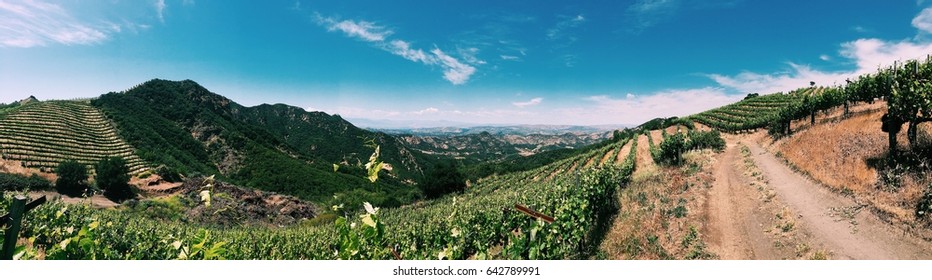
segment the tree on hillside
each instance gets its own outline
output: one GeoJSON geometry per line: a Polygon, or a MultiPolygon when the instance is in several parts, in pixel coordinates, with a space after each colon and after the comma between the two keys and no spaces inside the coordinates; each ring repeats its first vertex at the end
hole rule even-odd
{"type": "Polygon", "coordinates": [[[81,196],[87,192],[87,184],[88,174],[86,166],[73,160],[68,160],[60,163],[56,169],[56,173],[58,177],[56,181],[55,186],[58,192],[72,197],[81,196]]]}
{"type": "Polygon", "coordinates": [[[422,188],[425,196],[429,198],[436,198],[449,193],[461,191],[465,189],[465,180],[463,176],[452,162],[448,161],[440,161],[428,174],[422,188]]]}
{"type": "Polygon", "coordinates": [[[129,170],[124,159],[120,157],[109,157],[100,160],[95,166],[96,174],[96,182],[98,187],[104,191],[104,195],[110,199],[116,201],[121,201],[125,199],[132,198],[133,194],[128,183],[130,178],[129,174],[129,170]]]}

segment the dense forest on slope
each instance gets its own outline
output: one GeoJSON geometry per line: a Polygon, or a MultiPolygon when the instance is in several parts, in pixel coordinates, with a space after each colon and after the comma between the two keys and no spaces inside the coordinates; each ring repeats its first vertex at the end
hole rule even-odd
{"type": "Polygon", "coordinates": [[[338,117],[330,117],[320,113],[297,113],[294,108],[279,105],[248,108],[211,92],[190,80],[175,82],[155,79],[139,85],[125,92],[105,94],[91,103],[106,113],[117,125],[121,136],[134,146],[141,157],[150,163],[164,165],[183,174],[218,174],[235,183],[259,189],[284,193],[319,202],[331,199],[334,194],[356,190],[372,192],[377,196],[396,197],[411,197],[416,190],[409,185],[419,178],[403,166],[420,166],[413,155],[407,163],[394,156],[408,151],[392,146],[391,138],[382,138],[354,127],[338,117]],[[383,147],[383,161],[399,167],[397,172],[376,183],[372,183],[362,177],[360,164],[368,160],[374,148],[366,146],[367,139],[383,147]],[[341,162],[346,165],[334,171],[333,164],[341,162]],[[293,114],[281,114],[290,110],[293,114]]]}

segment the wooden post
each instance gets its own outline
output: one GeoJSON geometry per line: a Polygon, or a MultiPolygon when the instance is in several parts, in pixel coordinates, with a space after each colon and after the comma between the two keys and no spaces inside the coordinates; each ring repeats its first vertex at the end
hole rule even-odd
{"type": "Polygon", "coordinates": [[[10,212],[10,226],[6,231],[2,251],[2,255],[0,255],[0,259],[5,260],[12,260],[17,241],[23,215],[25,211],[26,197],[20,195],[16,195],[11,203],[10,212]]]}
{"type": "Polygon", "coordinates": [[[556,220],[552,217],[548,216],[529,208],[522,205],[516,204],[513,206],[519,211],[531,217],[535,218],[539,218],[548,223],[552,223],[556,220]]]}

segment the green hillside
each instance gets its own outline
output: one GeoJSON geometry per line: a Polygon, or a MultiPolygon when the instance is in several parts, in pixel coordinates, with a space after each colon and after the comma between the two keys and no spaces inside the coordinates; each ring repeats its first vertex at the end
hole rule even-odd
{"type": "Polygon", "coordinates": [[[366,141],[371,140],[380,145],[382,160],[393,165],[393,174],[398,178],[418,180],[425,170],[430,168],[432,160],[419,153],[409,149],[395,137],[379,132],[372,132],[358,128],[337,115],[331,115],[321,112],[308,112],[301,108],[280,104],[271,105],[263,104],[258,106],[243,109],[235,118],[249,124],[264,128],[275,137],[304,155],[315,160],[315,164],[319,165],[323,168],[331,168],[333,164],[338,164],[345,168],[361,169],[372,153],[372,148],[362,145],[366,141]]]}
{"type": "Polygon", "coordinates": [[[127,162],[131,173],[136,174],[148,169],[148,164],[137,156],[133,148],[122,139],[111,122],[97,109],[85,102],[73,101],[53,101],[45,102],[31,101],[21,105],[15,104],[6,107],[0,118],[0,152],[4,159],[19,161],[26,167],[36,168],[46,172],[52,172],[60,162],[71,159],[87,165],[92,170],[94,164],[102,158],[115,156],[124,158],[127,162]]]}
{"type": "Polygon", "coordinates": [[[335,194],[353,190],[380,191],[379,197],[410,198],[418,191],[411,185],[419,179],[423,159],[396,144],[393,138],[359,129],[338,117],[319,113],[308,113],[298,108],[279,105],[265,105],[251,108],[242,106],[224,97],[211,92],[190,80],[177,82],[155,79],[123,92],[106,94],[91,102],[115,122],[121,136],[137,149],[140,157],[154,164],[162,164],[185,175],[200,174],[219,174],[222,178],[244,186],[288,194],[319,202],[328,200],[335,194]],[[374,150],[365,144],[370,140],[382,146],[382,160],[396,167],[375,185],[364,178],[362,166],[374,150]],[[335,163],[344,165],[336,172],[332,169],[335,163]]]}

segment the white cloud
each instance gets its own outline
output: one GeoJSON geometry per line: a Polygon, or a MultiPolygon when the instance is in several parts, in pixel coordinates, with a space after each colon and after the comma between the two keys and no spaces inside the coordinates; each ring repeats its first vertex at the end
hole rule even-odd
{"type": "MultiPolygon", "coordinates": [[[[835,85],[843,85],[846,79],[853,79],[860,75],[876,72],[877,68],[890,66],[896,61],[924,58],[932,53],[932,42],[915,39],[908,39],[900,41],[890,41],[873,38],[868,38],[842,43],[839,51],[839,55],[855,65],[855,69],[843,71],[821,71],[813,69],[809,66],[789,63],[790,70],[782,73],[763,74],[750,72],[743,72],[733,76],[714,74],[707,76],[720,85],[729,88],[742,92],[757,92],[762,94],[788,91],[808,86],[810,81],[814,81],[818,85],[828,86],[835,85]]],[[[928,8],[921,11],[912,21],[913,26],[923,32],[932,32],[932,8],[928,8]]]]}
{"type": "Polygon", "coordinates": [[[159,20],[163,23],[164,23],[164,11],[166,7],[164,0],[157,0],[154,5],[155,5],[157,16],[159,20]]]}
{"type": "Polygon", "coordinates": [[[420,49],[411,49],[410,44],[404,41],[400,40],[393,40],[387,47],[390,52],[397,55],[401,56],[406,59],[416,62],[421,62],[427,64],[434,64],[433,59],[429,57],[427,53],[420,49]]]}
{"type": "Polygon", "coordinates": [[[513,102],[512,104],[517,107],[522,108],[530,106],[538,105],[542,102],[543,98],[537,97],[525,102],[513,102]]]}
{"type": "Polygon", "coordinates": [[[851,30],[856,32],[859,33],[866,33],[871,32],[871,30],[865,27],[858,25],[859,26],[855,26],[851,27],[851,30]]]}
{"type": "Polygon", "coordinates": [[[463,63],[441,51],[438,47],[431,51],[431,52],[439,61],[444,70],[444,78],[453,84],[456,85],[464,84],[475,72],[476,68],[467,64],[463,63]]]}
{"type": "Polygon", "coordinates": [[[462,57],[465,62],[474,65],[482,65],[487,64],[487,62],[477,58],[479,51],[479,49],[475,47],[470,47],[472,48],[458,49],[459,56],[462,57]]]}
{"type": "Polygon", "coordinates": [[[0,46],[26,48],[38,46],[44,46],[52,42],[67,45],[88,45],[101,42],[109,38],[109,33],[121,31],[119,27],[114,28],[112,23],[101,26],[91,26],[76,19],[67,11],[58,5],[39,1],[0,1],[0,46]]]}
{"type": "Polygon", "coordinates": [[[500,55],[500,57],[502,60],[511,61],[520,61],[520,57],[516,56],[506,55],[500,55]]]}
{"type": "Polygon", "coordinates": [[[831,59],[831,57],[827,55],[823,55],[825,54],[819,56],[819,59],[823,61],[830,61],[831,59]]]}
{"type": "Polygon", "coordinates": [[[316,15],[316,19],[330,31],[341,31],[348,36],[358,38],[370,42],[382,42],[384,39],[393,33],[389,30],[386,27],[377,25],[374,22],[345,20],[339,21],[333,18],[316,15]]]}
{"type": "Polygon", "coordinates": [[[598,95],[585,98],[591,104],[573,108],[558,109],[554,122],[578,124],[639,124],[656,117],[685,116],[700,112],[734,102],[742,98],[742,96],[726,94],[725,89],[708,87],[699,89],[686,89],[668,90],[642,95],[636,95],[628,93],[622,98],[617,98],[607,95],[598,95]]]}
{"type": "Polygon", "coordinates": [[[412,114],[417,115],[431,114],[438,113],[440,110],[436,108],[432,107],[430,107],[425,109],[413,112],[412,113],[412,114]]]}
{"type": "Polygon", "coordinates": [[[932,33],[932,8],[924,8],[912,21],[912,26],[923,32],[928,33],[932,33]]]}
{"type": "Polygon", "coordinates": [[[376,47],[411,61],[430,66],[438,65],[443,69],[444,79],[455,85],[460,85],[466,83],[476,71],[475,65],[487,64],[486,62],[477,58],[478,48],[459,49],[459,54],[465,62],[449,55],[436,47],[430,52],[414,48],[408,41],[397,39],[387,40],[394,33],[386,27],[365,21],[340,20],[315,14],[316,21],[330,31],[340,31],[350,37],[354,37],[373,44],[376,47]]]}

